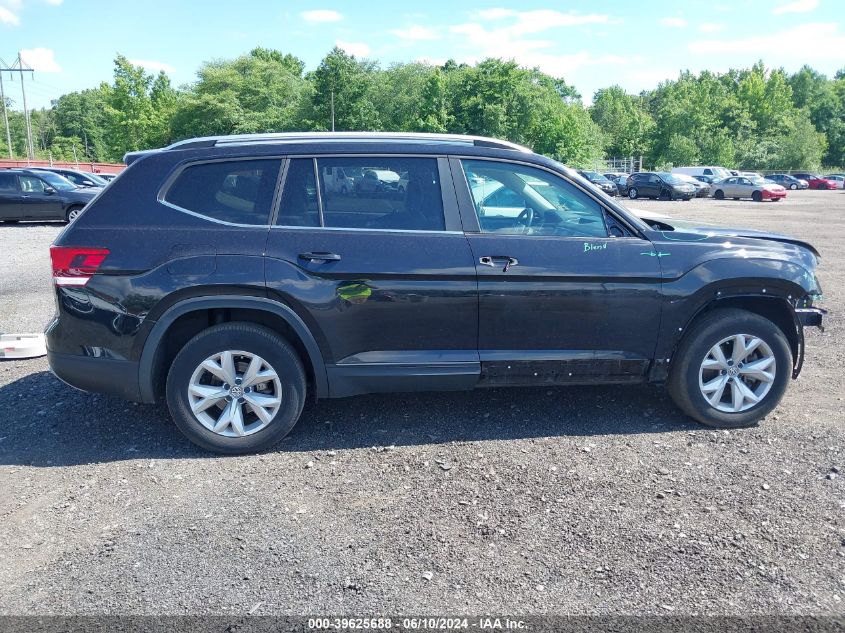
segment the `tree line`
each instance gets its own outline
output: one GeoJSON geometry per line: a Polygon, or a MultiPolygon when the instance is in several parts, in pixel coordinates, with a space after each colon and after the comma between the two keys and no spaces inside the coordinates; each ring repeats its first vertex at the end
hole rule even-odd
{"type": "MultiPolygon", "coordinates": [[[[845,165],[845,68],[829,78],[807,66],[792,74],[757,63],[750,68],[722,73],[681,73],[678,78],[633,96],[616,85],[596,91],[591,107],[584,107],[580,94],[564,80],[499,59],[487,59],[473,66],[448,61],[442,66],[413,62],[382,67],[375,61],[358,59],[335,47],[314,71],[306,72],[302,59],[273,50],[258,48],[236,59],[211,61],[201,65],[195,83],[176,89],[165,72],[153,75],[119,55],[115,61],[113,82],[61,96],[50,108],[31,112],[31,124],[39,158],[117,162],[129,151],[160,147],[180,139],[206,135],[331,129],[333,116],[335,129],[467,133],[508,139],[574,166],[590,166],[603,157],[643,156],[648,167],[688,164],[712,164],[751,169],[790,169],[845,165]]],[[[9,110],[14,155],[26,156],[25,124],[23,112],[9,110]]],[[[0,138],[0,155],[9,155],[4,138],[0,138]]]]}

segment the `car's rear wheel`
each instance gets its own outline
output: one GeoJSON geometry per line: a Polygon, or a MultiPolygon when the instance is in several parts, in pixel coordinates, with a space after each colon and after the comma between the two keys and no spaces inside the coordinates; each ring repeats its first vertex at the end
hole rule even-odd
{"type": "Polygon", "coordinates": [[[705,315],[693,325],[677,351],[671,365],[668,389],[674,401],[688,416],[710,427],[735,428],[753,425],[776,407],[785,392],[791,372],[791,350],[784,334],[773,322],[753,313],[736,309],[718,309],[705,315]]]}
{"type": "Polygon", "coordinates": [[[638,191],[637,188],[633,187],[628,189],[628,195],[629,199],[637,199],[638,195],[638,191]]]}
{"type": "Polygon", "coordinates": [[[192,442],[207,450],[224,454],[244,454],[264,450],[282,439],[295,425],[302,411],[306,392],[305,372],[296,351],[287,341],[268,328],[250,323],[225,323],[204,330],[191,339],[176,356],[167,377],[166,392],[168,407],[176,425],[192,442]]]}
{"type": "Polygon", "coordinates": [[[752,194],[752,200],[756,202],[761,202],[763,198],[762,197],[762,193],[759,191],[754,191],[752,194]]]}
{"type": "Polygon", "coordinates": [[[717,190],[714,194],[714,198],[718,200],[724,200],[725,196],[723,191],[721,190],[717,190]]]}
{"type": "Polygon", "coordinates": [[[84,206],[73,206],[68,209],[66,213],[66,221],[69,223],[75,220],[82,212],[84,206]]]}

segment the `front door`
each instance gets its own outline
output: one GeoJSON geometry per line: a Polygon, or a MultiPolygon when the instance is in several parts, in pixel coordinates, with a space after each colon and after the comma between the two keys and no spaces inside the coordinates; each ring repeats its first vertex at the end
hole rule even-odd
{"type": "Polygon", "coordinates": [[[269,235],[265,268],[268,290],[296,310],[314,332],[326,362],[331,394],[337,396],[376,391],[466,389],[476,384],[480,370],[477,348],[478,310],[476,276],[472,254],[461,226],[446,158],[375,156],[365,157],[291,158],[287,167],[277,217],[269,235]],[[332,173],[334,167],[345,172],[388,176],[408,172],[402,187],[360,186],[357,191],[332,188],[315,175],[332,173]]]}
{"type": "Polygon", "coordinates": [[[652,244],[612,218],[593,195],[551,171],[513,162],[466,159],[452,162],[465,224],[477,218],[477,231],[467,233],[478,273],[479,293],[479,352],[482,365],[482,380],[490,384],[524,384],[639,381],[644,377],[654,353],[660,317],[661,291],[660,253],[654,250],[652,244]]]}
{"type": "Polygon", "coordinates": [[[20,175],[19,180],[21,192],[21,217],[29,219],[54,220],[63,217],[61,197],[45,181],[35,176],[27,175],[20,175]]]}

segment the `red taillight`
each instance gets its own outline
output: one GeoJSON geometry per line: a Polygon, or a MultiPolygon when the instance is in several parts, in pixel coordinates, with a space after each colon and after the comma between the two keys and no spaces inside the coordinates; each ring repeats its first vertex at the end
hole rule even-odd
{"type": "Polygon", "coordinates": [[[97,270],[109,253],[109,249],[101,248],[71,247],[51,246],[50,251],[54,283],[59,286],[84,286],[97,270]]]}

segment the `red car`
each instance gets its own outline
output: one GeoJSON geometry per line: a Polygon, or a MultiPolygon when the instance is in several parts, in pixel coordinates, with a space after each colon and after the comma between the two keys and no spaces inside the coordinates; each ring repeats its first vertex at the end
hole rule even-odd
{"type": "Polygon", "coordinates": [[[838,186],[836,180],[828,179],[818,174],[808,173],[792,173],[793,177],[805,180],[809,183],[809,189],[836,189],[838,186]]]}

